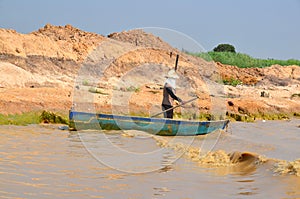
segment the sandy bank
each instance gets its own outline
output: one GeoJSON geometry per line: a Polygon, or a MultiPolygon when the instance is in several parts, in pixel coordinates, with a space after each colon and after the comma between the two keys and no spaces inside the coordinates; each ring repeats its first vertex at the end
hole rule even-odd
{"type": "MultiPolygon", "coordinates": [[[[262,69],[258,68],[242,69],[236,67],[210,62],[182,53],[157,37],[139,30],[111,34],[107,37],[93,33],[83,31],[69,25],[63,26],[46,25],[45,27],[29,34],[20,34],[13,30],[0,29],[0,113],[4,114],[25,112],[35,110],[49,110],[67,112],[72,104],[76,86],[88,90],[92,87],[102,90],[91,95],[95,98],[96,107],[109,109],[114,91],[125,89],[116,84],[129,72],[138,66],[148,67],[149,64],[157,69],[162,74],[174,66],[175,54],[180,54],[179,68],[178,72],[184,81],[180,84],[190,85],[190,93],[180,92],[184,99],[189,99],[192,93],[201,93],[201,98],[194,104],[201,112],[208,113],[212,110],[214,98],[209,87],[206,83],[206,79],[217,82],[218,78],[227,79],[237,79],[244,84],[235,87],[227,85],[222,86],[221,100],[227,112],[242,115],[248,115],[268,113],[273,114],[285,113],[287,114],[300,113],[300,66],[274,66],[262,69]],[[74,81],[78,78],[78,73],[87,62],[86,58],[100,45],[102,47],[101,56],[96,59],[102,63],[106,60],[110,60],[102,78],[96,85],[87,79],[84,85],[74,81]]],[[[132,95],[130,101],[132,112],[144,112],[149,113],[151,107],[160,107],[162,89],[160,89],[163,79],[158,77],[152,85],[146,84],[135,88],[137,92],[132,95]]],[[[97,64],[92,63],[90,69],[94,72],[91,76],[96,77],[97,71],[91,67],[97,64]]]]}

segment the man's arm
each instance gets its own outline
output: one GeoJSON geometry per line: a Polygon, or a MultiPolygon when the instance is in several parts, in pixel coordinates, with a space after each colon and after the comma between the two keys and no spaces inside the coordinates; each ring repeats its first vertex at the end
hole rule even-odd
{"type": "Polygon", "coordinates": [[[175,95],[171,88],[167,87],[166,89],[169,95],[175,100],[176,100],[181,103],[182,101],[180,98],[175,95]]]}

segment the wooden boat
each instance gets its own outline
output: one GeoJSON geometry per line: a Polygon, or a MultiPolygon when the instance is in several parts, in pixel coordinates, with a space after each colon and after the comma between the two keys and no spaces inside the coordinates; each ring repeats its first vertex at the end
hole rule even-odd
{"type": "Polygon", "coordinates": [[[70,130],[98,129],[107,130],[139,130],[158,135],[183,136],[191,136],[198,135],[207,134],[219,129],[224,129],[228,124],[230,120],[208,121],[199,121],[181,120],[162,118],[155,118],[132,116],[126,116],[107,114],[99,114],[83,112],[70,111],[69,115],[70,123],[70,130]]]}

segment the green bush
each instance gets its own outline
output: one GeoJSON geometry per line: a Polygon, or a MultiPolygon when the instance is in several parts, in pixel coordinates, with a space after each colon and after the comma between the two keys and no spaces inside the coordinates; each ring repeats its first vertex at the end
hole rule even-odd
{"type": "Polygon", "coordinates": [[[220,44],[212,50],[215,52],[230,52],[235,53],[235,47],[233,45],[227,44],[220,44]]]}
{"type": "Polygon", "coordinates": [[[41,115],[40,116],[40,122],[45,123],[53,123],[64,124],[68,124],[68,119],[65,118],[55,113],[48,111],[43,111],[41,115]]]}

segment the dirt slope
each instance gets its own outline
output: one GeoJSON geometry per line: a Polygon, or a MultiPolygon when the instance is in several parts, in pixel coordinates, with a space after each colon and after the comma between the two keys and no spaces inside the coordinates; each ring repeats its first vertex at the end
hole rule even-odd
{"type": "Polygon", "coordinates": [[[18,113],[27,111],[47,109],[67,112],[73,101],[73,94],[79,89],[89,89],[97,87],[102,91],[91,95],[99,109],[110,109],[114,92],[125,91],[129,89],[128,85],[134,78],[126,78],[130,72],[137,70],[138,77],[153,78],[151,83],[145,81],[143,85],[134,88],[136,92],[131,93],[129,104],[133,112],[154,112],[160,109],[162,86],[164,79],[163,75],[174,66],[176,54],[180,54],[178,72],[182,79],[177,83],[182,89],[178,89],[178,94],[187,100],[192,97],[192,93],[198,93],[201,97],[193,106],[197,106],[201,112],[210,112],[213,108],[213,104],[222,99],[227,112],[245,115],[255,113],[300,113],[300,101],[298,95],[300,91],[300,66],[273,66],[266,68],[239,69],[238,67],[209,62],[185,54],[174,48],[156,36],[146,33],[141,30],[124,31],[119,33],[112,33],[107,37],[97,34],[83,31],[69,25],[63,26],[54,26],[47,24],[45,27],[28,34],[20,34],[13,30],[0,29],[0,90],[1,94],[0,99],[0,113],[18,113]],[[221,86],[217,82],[221,81],[220,77],[227,80],[234,79],[240,80],[243,84],[236,87],[226,85],[220,90],[214,88],[221,86]],[[106,68],[103,72],[104,76],[95,84],[91,81],[92,77],[97,77],[102,66],[106,68]],[[87,79],[80,82],[74,82],[86,66],[87,79]],[[187,86],[191,89],[187,92],[184,88],[187,86]]]}

